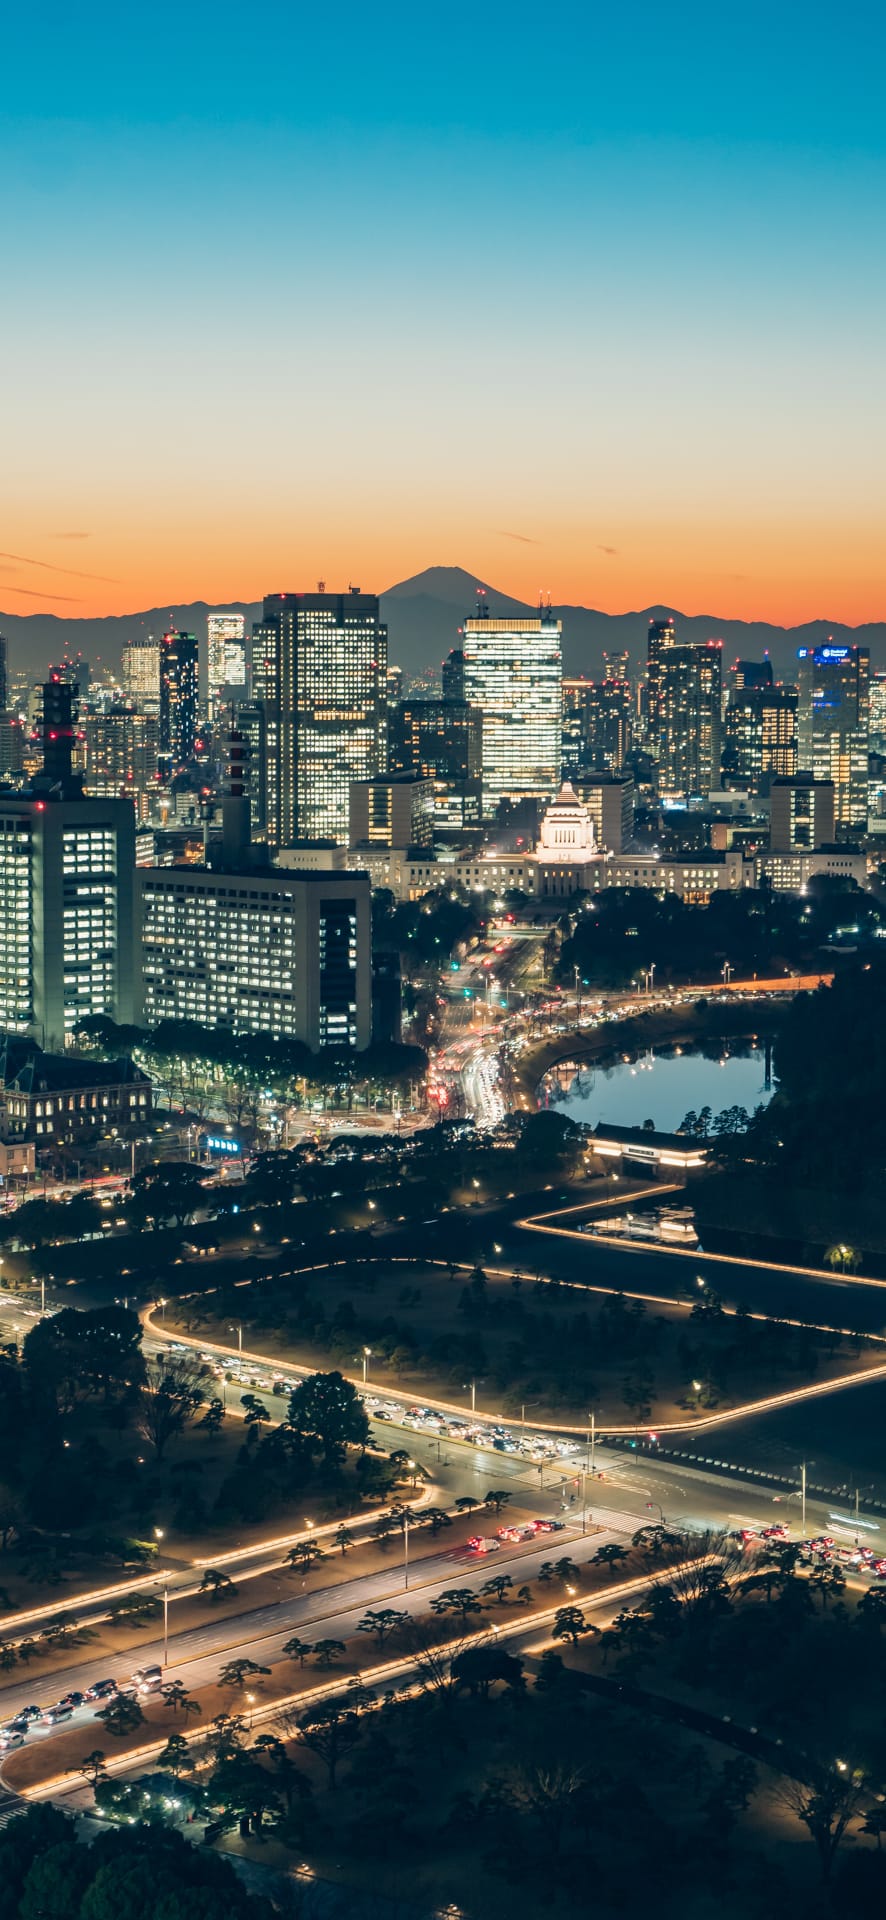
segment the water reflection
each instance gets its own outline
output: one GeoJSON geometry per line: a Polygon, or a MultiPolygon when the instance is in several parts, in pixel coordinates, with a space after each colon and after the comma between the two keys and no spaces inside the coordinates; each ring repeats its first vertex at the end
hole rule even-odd
{"type": "Polygon", "coordinates": [[[771,1097],[771,1067],[767,1050],[747,1043],[721,1042],[702,1050],[674,1048],[664,1052],[651,1052],[606,1068],[594,1065],[567,1063],[555,1068],[544,1080],[542,1092],[547,1101],[569,1117],[592,1126],[602,1119],[609,1124],[640,1126],[650,1119],[658,1131],[674,1131],[688,1112],[709,1108],[713,1115],[730,1106],[744,1106],[750,1113],[771,1097]]]}

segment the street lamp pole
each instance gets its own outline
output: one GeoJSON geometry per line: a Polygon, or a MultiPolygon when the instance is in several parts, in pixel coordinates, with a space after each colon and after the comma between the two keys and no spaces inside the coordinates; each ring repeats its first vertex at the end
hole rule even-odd
{"type": "Polygon", "coordinates": [[[807,1470],[806,1463],[803,1462],[801,1468],[801,1534],[804,1541],[806,1536],[806,1504],[807,1482],[807,1470]]]}
{"type": "Polygon", "coordinates": [[[365,1389],[368,1382],[368,1360],[371,1356],[372,1351],[370,1347],[364,1346],[362,1359],[363,1371],[363,1384],[365,1389]]]}
{"type": "Polygon", "coordinates": [[[408,1591],[409,1581],[409,1560],[408,1556],[409,1544],[409,1520],[404,1515],[404,1589],[408,1591]]]}

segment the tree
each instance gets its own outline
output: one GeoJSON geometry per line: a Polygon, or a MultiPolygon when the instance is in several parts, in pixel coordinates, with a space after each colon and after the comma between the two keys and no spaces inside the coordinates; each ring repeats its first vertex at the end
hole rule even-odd
{"type": "Polygon", "coordinates": [[[130,1194],[127,1204],[127,1213],[134,1226],[139,1227],[149,1222],[159,1228],[172,1221],[178,1228],[188,1224],[205,1200],[206,1171],[189,1162],[156,1162],[144,1168],[130,1183],[130,1194]]]}
{"type": "Polygon", "coordinates": [[[324,1670],[330,1670],[334,1663],[345,1651],[345,1643],[340,1640],[332,1638],[324,1638],[315,1643],[314,1650],[318,1666],[324,1670]]]}
{"type": "Polygon", "coordinates": [[[242,1838],[248,1837],[250,1830],[260,1836],[265,1812],[280,1812],[280,1801],[269,1774],[249,1752],[239,1749],[221,1760],[212,1775],[207,1792],[212,1802],[238,1819],[242,1838]]]}
{"type": "Polygon", "coordinates": [[[480,1504],[477,1499],[471,1496],[461,1496],[454,1502],[456,1511],[461,1514],[469,1514],[480,1504]]]}
{"type": "Polygon", "coordinates": [[[403,1627],[411,1617],[408,1611],[398,1611],[391,1608],[384,1608],[377,1610],[369,1609],[357,1626],[357,1631],[374,1634],[377,1646],[381,1650],[388,1638],[403,1627]]]}
{"type": "Polygon", "coordinates": [[[572,1605],[557,1609],[551,1635],[555,1639],[568,1638],[573,1646],[577,1645],[579,1638],[582,1634],[599,1631],[585,1617],[583,1610],[579,1606],[572,1605]]]}
{"type": "Polygon", "coordinates": [[[188,1741],[183,1735],[173,1731],[169,1736],[165,1747],[157,1757],[156,1764],[172,1773],[176,1781],[182,1773],[190,1771],[194,1763],[188,1741]]]}
{"type": "Polygon", "coordinates": [[[430,1527],[433,1538],[443,1529],[452,1526],[451,1516],[444,1509],[437,1507],[430,1507],[422,1510],[421,1517],[424,1524],[430,1527]]]}
{"type": "Polygon", "coordinates": [[[97,1713],[96,1718],[102,1722],[107,1732],[116,1738],[122,1738],[145,1723],[145,1716],[137,1698],[123,1694],[117,1694],[111,1698],[106,1707],[97,1713]]]}
{"type": "Polygon", "coordinates": [[[482,1611],[481,1604],[473,1591],[468,1588],[452,1588],[432,1597],[430,1601],[431,1610],[441,1616],[453,1611],[459,1615],[463,1630],[466,1629],[469,1617],[482,1611]]]}
{"type": "Polygon", "coordinates": [[[219,1398],[212,1398],[207,1405],[206,1410],[197,1424],[201,1429],[205,1429],[214,1435],[219,1431],[226,1417],[226,1410],[223,1400],[219,1398]]]}
{"type": "Polygon", "coordinates": [[[68,1769],[69,1772],[79,1774],[94,1791],[100,1781],[108,1778],[105,1755],[102,1750],[96,1749],[75,1767],[68,1769]]]}
{"type": "Polygon", "coordinates": [[[268,1408],[255,1394],[250,1392],[241,1396],[241,1404],[244,1409],[244,1423],[247,1428],[256,1427],[260,1428],[261,1424],[271,1422],[272,1416],[268,1408]]]}
{"type": "Polygon", "coordinates": [[[144,1388],[140,1396],[136,1420],[137,1429],[153,1447],[159,1463],[171,1440],[181,1434],[193,1419],[206,1397],[202,1379],[206,1369],[189,1354],[160,1356],[146,1364],[144,1388]]]}
{"type": "Polygon", "coordinates": [[[522,1660],[507,1653],[505,1648],[493,1642],[468,1647],[459,1651],[451,1661],[451,1673],[455,1690],[467,1686],[473,1694],[487,1699],[492,1684],[499,1680],[511,1688],[522,1689],[525,1685],[522,1660]]]}
{"type": "Polygon", "coordinates": [[[231,1578],[222,1570],[214,1568],[206,1568],[202,1576],[199,1591],[201,1595],[206,1594],[211,1604],[216,1604],[224,1598],[233,1598],[238,1590],[231,1578]]]}
{"type": "Polygon", "coordinates": [[[334,1538],[335,1545],[338,1546],[343,1557],[349,1548],[355,1545],[355,1535],[346,1525],[340,1524],[337,1529],[334,1538]]]}
{"type": "Polygon", "coordinates": [[[314,1539],[306,1538],[297,1543],[288,1550],[283,1565],[289,1569],[306,1574],[325,1560],[326,1556],[322,1547],[314,1539]]]}
{"type": "Polygon", "coordinates": [[[334,1790],[337,1784],[337,1770],[342,1760],[361,1739],[360,1709],[369,1700],[365,1690],[353,1685],[343,1693],[317,1703],[300,1718],[298,1724],[301,1736],[306,1746],[320,1758],[327,1770],[327,1782],[330,1790],[334,1790]]]}
{"type": "Polygon", "coordinates": [[[618,1569],[619,1563],[628,1558],[628,1549],[615,1542],[607,1542],[597,1549],[593,1557],[593,1563],[605,1566],[611,1578],[618,1569]]]}
{"type": "Polygon", "coordinates": [[[109,1611],[114,1625],[126,1623],[140,1630],[159,1614],[161,1602],[155,1593],[134,1591],[127,1594],[123,1594],[109,1603],[109,1611]]]}
{"type": "Polygon", "coordinates": [[[858,1604],[856,1617],[860,1625],[878,1630],[886,1624],[886,1587],[869,1587],[863,1594],[858,1604]]]}
{"type": "Polygon", "coordinates": [[[330,1464],[340,1461],[347,1445],[365,1447],[369,1434],[369,1421],[361,1397],[356,1388],[337,1371],[314,1374],[301,1381],[290,1397],[288,1423],[290,1430],[310,1451],[319,1451],[325,1463],[330,1464]]]}
{"type": "Polygon", "coordinates": [[[282,1650],[286,1657],[292,1660],[298,1660],[300,1668],[304,1668],[306,1658],[312,1653],[313,1649],[312,1643],[307,1643],[294,1636],[285,1643],[282,1650]]]}
{"type": "Polygon", "coordinates": [[[492,1489],[487,1492],[484,1505],[494,1510],[496,1514],[500,1513],[512,1496],[508,1490],[492,1489]]]}
{"type": "Polygon", "coordinates": [[[483,1584],[480,1594],[494,1596],[499,1604],[503,1604],[506,1594],[513,1584],[512,1576],[504,1574],[500,1574],[491,1577],[483,1584]]]}
{"type": "Polygon", "coordinates": [[[846,1586],[846,1577],[840,1564],[817,1566],[809,1577],[808,1585],[811,1592],[818,1594],[821,1600],[823,1610],[827,1609],[830,1599],[841,1596],[846,1586]]]}
{"type": "Polygon", "coordinates": [[[834,1766],[816,1769],[812,1781],[787,1780],[779,1793],[783,1802],[806,1827],[815,1844],[823,1883],[829,1883],[837,1853],[853,1821],[859,1817],[867,1796],[862,1775],[842,1761],[834,1766]]]}
{"type": "Polygon", "coordinates": [[[185,1719],[192,1713],[200,1714],[200,1704],[192,1699],[190,1692],[181,1681],[176,1680],[165,1684],[161,1688],[161,1694],[167,1705],[170,1706],[174,1715],[181,1710],[185,1719]]]}
{"type": "Polygon", "coordinates": [[[248,1658],[240,1658],[224,1665],[219,1672],[218,1685],[224,1689],[243,1689],[247,1683],[260,1676],[267,1676],[272,1672],[270,1668],[259,1664],[248,1658]]]}

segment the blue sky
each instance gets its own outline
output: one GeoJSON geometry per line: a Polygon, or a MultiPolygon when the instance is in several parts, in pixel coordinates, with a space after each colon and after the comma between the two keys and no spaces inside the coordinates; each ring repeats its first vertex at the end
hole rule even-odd
{"type": "MultiPolygon", "coordinates": [[[[42,555],[56,521],[85,533],[122,597],[261,592],[281,568],[327,574],[353,560],[383,581],[446,558],[525,590],[531,557],[495,545],[495,526],[524,528],[556,597],[626,605],[666,600],[730,611],[874,618],[880,568],[884,153],[884,10],[870,6],[601,6],[326,9],[169,6],[149,11],[45,6],[6,21],[1,135],[7,348],[15,378],[4,421],[8,468],[0,492],[11,548],[42,555]],[[583,553],[613,545],[623,566],[583,571],[583,553]],[[371,466],[342,457],[352,434],[374,449],[371,466]]],[[[34,581],[8,573],[26,599],[34,581]]]]}

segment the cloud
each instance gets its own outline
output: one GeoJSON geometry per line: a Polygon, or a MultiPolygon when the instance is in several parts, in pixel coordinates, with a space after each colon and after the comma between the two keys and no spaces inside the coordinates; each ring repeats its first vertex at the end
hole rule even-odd
{"type": "Polygon", "coordinates": [[[100,581],[110,584],[119,584],[109,576],[104,576],[43,562],[28,556],[24,556],[0,550],[0,559],[16,561],[31,567],[74,576],[78,578],[100,581]]]}
{"type": "Polygon", "coordinates": [[[499,538],[501,537],[524,544],[540,544],[537,540],[519,533],[506,530],[496,530],[499,538]]]}
{"type": "Polygon", "coordinates": [[[85,540],[91,537],[88,532],[80,531],[64,531],[53,533],[50,537],[57,540],[74,541],[85,540]]]}
{"type": "Polygon", "coordinates": [[[618,553],[618,549],[611,546],[603,545],[598,545],[597,550],[608,556],[615,557],[618,553]]]}
{"type": "Polygon", "coordinates": [[[10,585],[6,590],[10,593],[38,599],[42,601],[47,600],[65,602],[71,604],[81,604],[80,597],[49,593],[45,591],[30,590],[10,585]]]}

